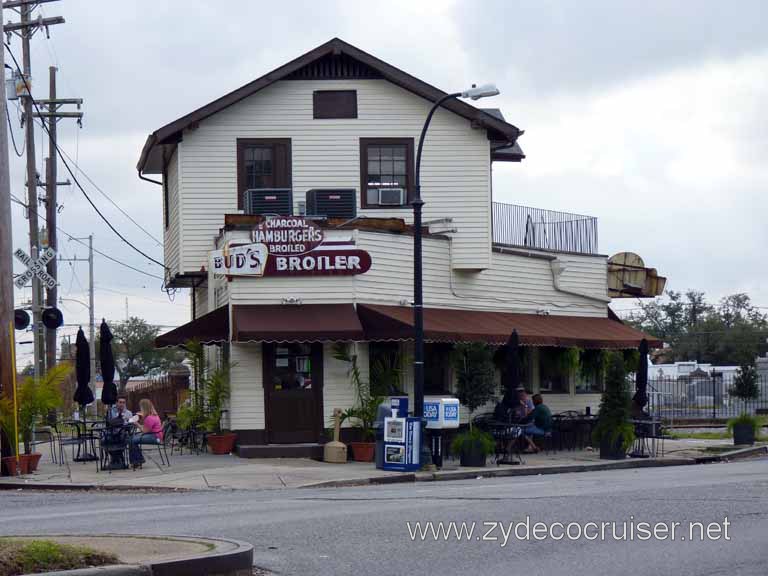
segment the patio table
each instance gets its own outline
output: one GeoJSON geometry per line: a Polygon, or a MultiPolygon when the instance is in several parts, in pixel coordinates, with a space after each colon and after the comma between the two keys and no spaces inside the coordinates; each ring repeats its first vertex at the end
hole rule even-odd
{"type": "Polygon", "coordinates": [[[98,457],[96,454],[96,449],[95,442],[97,438],[95,430],[98,425],[103,424],[103,420],[78,420],[72,419],[64,422],[64,424],[75,428],[77,442],[72,445],[74,454],[74,446],[77,446],[77,452],[72,461],[81,462],[87,462],[98,461],[98,457]]]}

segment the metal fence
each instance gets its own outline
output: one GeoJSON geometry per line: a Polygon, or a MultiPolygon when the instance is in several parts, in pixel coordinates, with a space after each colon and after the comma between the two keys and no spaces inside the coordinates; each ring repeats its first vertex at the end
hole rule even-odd
{"type": "Polygon", "coordinates": [[[596,217],[527,207],[517,205],[493,202],[492,210],[493,222],[493,242],[499,244],[558,251],[591,254],[598,254],[598,225],[596,217]]]}
{"type": "Polygon", "coordinates": [[[768,377],[759,377],[758,382],[759,395],[756,399],[744,401],[731,395],[733,375],[723,375],[722,377],[666,378],[650,379],[648,383],[649,404],[647,408],[651,414],[668,420],[683,419],[728,419],[744,413],[755,415],[768,415],[768,377]]]}

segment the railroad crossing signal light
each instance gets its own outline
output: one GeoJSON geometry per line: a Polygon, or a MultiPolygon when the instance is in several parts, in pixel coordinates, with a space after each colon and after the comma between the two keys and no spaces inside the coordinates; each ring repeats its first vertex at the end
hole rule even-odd
{"type": "Polygon", "coordinates": [[[21,309],[16,309],[14,312],[14,325],[16,330],[24,330],[29,326],[30,320],[29,314],[25,310],[21,309]]]}
{"type": "Polygon", "coordinates": [[[43,310],[42,315],[42,321],[45,327],[51,329],[56,329],[63,325],[63,317],[62,313],[59,309],[54,307],[50,307],[43,310]]]}

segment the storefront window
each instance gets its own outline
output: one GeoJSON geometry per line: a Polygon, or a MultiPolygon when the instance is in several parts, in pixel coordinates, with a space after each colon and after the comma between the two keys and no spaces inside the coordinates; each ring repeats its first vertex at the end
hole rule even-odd
{"type": "Polygon", "coordinates": [[[600,393],[603,391],[604,371],[604,353],[600,350],[582,350],[580,354],[579,369],[577,372],[575,380],[575,389],[576,393],[600,393]]]}
{"type": "Polygon", "coordinates": [[[541,348],[539,355],[540,363],[539,367],[540,381],[540,391],[543,393],[570,393],[570,377],[577,365],[572,359],[572,354],[571,349],[559,348],[541,348]]]}
{"type": "Polygon", "coordinates": [[[399,395],[403,393],[403,365],[399,342],[371,342],[369,346],[369,371],[371,386],[371,390],[373,394],[382,396],[399,395]]]}
{"type": "Polygon", "coordinates": [[[307,390],[312,389],[311,357],[311,346],[307,344],[278,344],[275,348],[274,363],[272,374],[273,385],[275,391],[300,389],[307,390]]]}

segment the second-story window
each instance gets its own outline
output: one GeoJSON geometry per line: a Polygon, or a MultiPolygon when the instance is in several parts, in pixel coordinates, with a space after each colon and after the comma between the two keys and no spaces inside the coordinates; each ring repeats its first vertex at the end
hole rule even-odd
{"type": "Polygon", "coordinates": [[[255,189],[291,189],[291,144],[290,139],[237,139],[238,208],[243,209],[245,191],[255,189]]]}
{"type": "Polygon", "coordinates": [[[408,205],[411,200],[414,182],[413,138],[361,138],[360,145],[361,167],[361,188],[362,192],[361,203],[362,208],[396,208],[408,205]]]}

